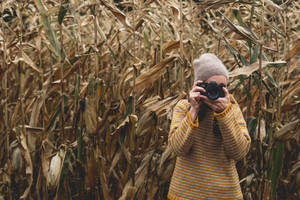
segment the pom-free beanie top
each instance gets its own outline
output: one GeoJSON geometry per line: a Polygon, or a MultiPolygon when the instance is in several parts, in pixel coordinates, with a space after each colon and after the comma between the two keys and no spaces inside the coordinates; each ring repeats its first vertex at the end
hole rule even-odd
{"type": "Polygon", "coordinates": [[[216,75],[221,75],[225,76],[228,81],[228,71],[227,69],[220,59],[218,59],[214,54],[208,53],[204,53],[206,54],[202,54],[199,58],[194,60],[194,69],[195,81],[196,81],[200,80],[205,81],[210,77],[216,75]]]}
{"type": "Polygon", "coordinates": [[[250,147],[251,139],[248,133],[246,124],[239,106],[231,94],[230,97],[230,105],[221,113],[215,113],[211,110],[206,113],[206,117],[199,123],[197,118],[193,124],[189,113],[190,103],[186,100],[180,100],[174,108],[173,115],[168,140],[169,144],[177,156],[176,163],[170,185],[168,196],[169,200],[196,200],[209,199],[213,200],[225,199],[229,200],[238,199],[243,199],[242,193],[239,183],[239,179],[235,164],[248,153],[250,147]],[[215,117],[217,120],[220,131],[219,135],[213,133],[213,122],[215,117]]]}

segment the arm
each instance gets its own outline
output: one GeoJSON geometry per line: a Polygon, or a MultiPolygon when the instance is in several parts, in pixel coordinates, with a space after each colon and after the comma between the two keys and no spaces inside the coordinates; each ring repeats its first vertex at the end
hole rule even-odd
{"type": "Polygon", "coordinates": [[[190,149],[192,145],[193,141],[192,136],[193,138],[193,130],[197,128],[198,126],[198,120],[196,119],[194,123],[192,122],[190,113],[189,108],[189,103],[181,99],[175,107],[173,113],[171,125],[170,130],[168,137],[168,143],[171,147],[177,156],[181,156],[187,153],[190,149]]]}
{"type": "Polygon", "coordinates": [[[222,134],[225,151],[227,156],[237,161],[244,157],[248,152],[250,147],[251,139],[248,132],[247,126],[239,106],[232,97],[233,105],[231,102],[228,106],[222,113],[216,113],[214,114],[217,119],[219,123],[220,130],[222,134]]]}

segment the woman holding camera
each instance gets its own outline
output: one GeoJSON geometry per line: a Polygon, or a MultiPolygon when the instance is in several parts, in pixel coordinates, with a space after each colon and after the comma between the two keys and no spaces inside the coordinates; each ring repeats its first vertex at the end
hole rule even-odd
{"type": "Polygon", "coordinates": [[[243,199],[235,163],[242,158],[248,153],[251,141],[244,118],[238,104],[226,88],[228,77],[228,71],[222,62],[213,54],[206,53],[202,55],[194,61],[195,82],[187,100],[182,100],[178,102],[174,109],[168,140],[169,144],[177,156],[176,163],[169,190],[168,197],[171,200],[208,199],[243,199]]]}

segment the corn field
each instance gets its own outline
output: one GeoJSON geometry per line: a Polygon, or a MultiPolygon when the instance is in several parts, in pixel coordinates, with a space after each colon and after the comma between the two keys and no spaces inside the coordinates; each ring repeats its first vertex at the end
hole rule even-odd
{"type": "Polygon", "coordinates": [[[246,158],[237,163],[241,187],[246,200],[288,199],[293,200],[300,199],[300,18],[300,2],[296,0],[208,0],[204,1],[180,0],[139,0],[123,1],[101,0],[3,0],[0,7],[0,82],[0,199],[35,199],[39,200],[58,199],[90,199],[121,200],[134,199],[161,200],[166,198],[176,158],[169,147],[167,141],[173,108],[179,100],[186,98],[193,83],[193,60],[206,52],[215,53],[224,63],[230,72],[229,89],[239,103],[244,115],[252,141],[251,148],[246,158]]]}

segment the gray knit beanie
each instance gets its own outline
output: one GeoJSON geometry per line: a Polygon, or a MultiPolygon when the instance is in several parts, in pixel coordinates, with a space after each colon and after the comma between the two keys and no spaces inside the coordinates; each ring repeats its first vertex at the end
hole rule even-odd
{"type": "Polygon", "coordinates": [[[209,53],[205,53],[200,56],[200,58],[194,60],[194,67],[195,81],[200,80],[205,81],[212,76],[217,75],[224,75],[228,81],[229,78],[228,73],[228,71],[220,59],[219,59],[213,54],[209,53]]]}

